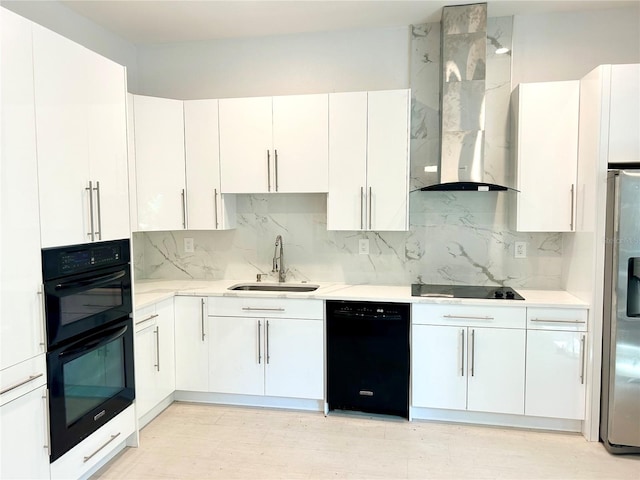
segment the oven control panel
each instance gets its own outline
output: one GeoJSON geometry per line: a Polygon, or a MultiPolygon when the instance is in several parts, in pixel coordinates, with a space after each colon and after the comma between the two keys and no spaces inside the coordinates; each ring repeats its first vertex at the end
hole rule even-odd
{"type": "Polygon", "coordinates": [[[128,264],[130,259],[129,246],[129,239],[121,240],[53,248],[42,250],[43,274],[45,280],[84,272],[99,268],[128,264]]]}

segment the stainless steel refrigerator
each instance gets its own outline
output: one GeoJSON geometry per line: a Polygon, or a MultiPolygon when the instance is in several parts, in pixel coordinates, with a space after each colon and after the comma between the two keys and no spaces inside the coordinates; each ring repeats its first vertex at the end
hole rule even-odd
{"type": "Polygon", "coordinates": [[[606,448],[613,453],[640,453],[640,170],[610,170],[608,174],[605,273],[602,383],[600,437],[606,448]]]}

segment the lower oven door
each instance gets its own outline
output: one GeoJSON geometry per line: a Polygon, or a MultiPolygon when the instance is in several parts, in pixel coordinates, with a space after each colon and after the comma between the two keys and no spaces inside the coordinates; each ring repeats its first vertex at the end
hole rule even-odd
{"type": "Polygon", "coordinates": [[[109,325],[97,333],[76,339],[67,345],[49,351],[47,355],[51,446],[50,462],[54,461],[125,409],[132,404],[134,397],[134,378],[133,327],[131,318],[126,318],[121,321],[109,325]]]}

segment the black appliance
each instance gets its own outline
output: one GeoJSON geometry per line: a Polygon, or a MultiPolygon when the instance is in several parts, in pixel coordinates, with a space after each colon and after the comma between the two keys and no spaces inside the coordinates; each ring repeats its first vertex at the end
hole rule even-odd
{"type": "Polygon", "coordinates": [[[50,462],[54,461],[133,403],[134,395],[134,330],[132,322],[132,307],[129,240],[113,241],[43,249],[42,254],[47,335],[47,365],[51,446],[50,462]]]}
{"type": "Polygon", "coordinates": [[[409,342],[410,322],[410,305],[401,303],[360,302],[348,301],[328,301],[326,303],[327,353],[327,396],[329,410],[347,410],[399,416],[409,418],[409,386],[410,352],[409,342]]]}
{"type": "Polygon", "coordinates": [[[510,287],[488,286],[450,285],[428,284],[412,284],[411,289],[412,296],[422,297],[445,298],[460,298],[483,299],[518,300],[525,300],[522,296],[510,287]]]}

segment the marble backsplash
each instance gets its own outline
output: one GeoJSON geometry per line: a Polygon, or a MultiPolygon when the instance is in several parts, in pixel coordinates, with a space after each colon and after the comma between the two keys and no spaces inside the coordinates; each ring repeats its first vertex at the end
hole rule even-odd
{"type": "MultiPolygon", "coordinates": [[[[229,231],[185,231],[137,233],[133,235],[135,276],[139,279],[225,279],[253,281],[258,273],[270,274],[270,280],[278,280],[271,270],[276,235],[283,235],[286,276],[292,281],[341,282],[356,284],[407,284],[421,281],[427,283],[499,285],[539,289],[559,289],[561,285],[562,253],[562,235],[557,233],[519,233],[509,228],[510,209],[515,207],[515,192],[414,192],[410,193],[410,230],[406,232],[339,232],[326,230],[326,196],[319,194],[237,195],[237,228],[229,231]],[[515,241],[527,242],[528,258],[516,259],[513,254],[515,241]],[[361,237],[370,239],[370,255],[358,255],[358,241],[361,237]],[[194,238],[194,253],[184,252],[184,238],[194,238]]],[[[440,152],[439,90],[440,86],[440,23],[412,26],[411,85],[412,92],[410,190],[433,183],[425,167],[438,164],[440,152]]],[[[508,142],[509,135],[510,55],[495,55],[496,46],[511,46],[512,17],[500,17],[487,20],[487,59],[485,141],[485,170],[495,183],[512,184],[508,142]]]]}

